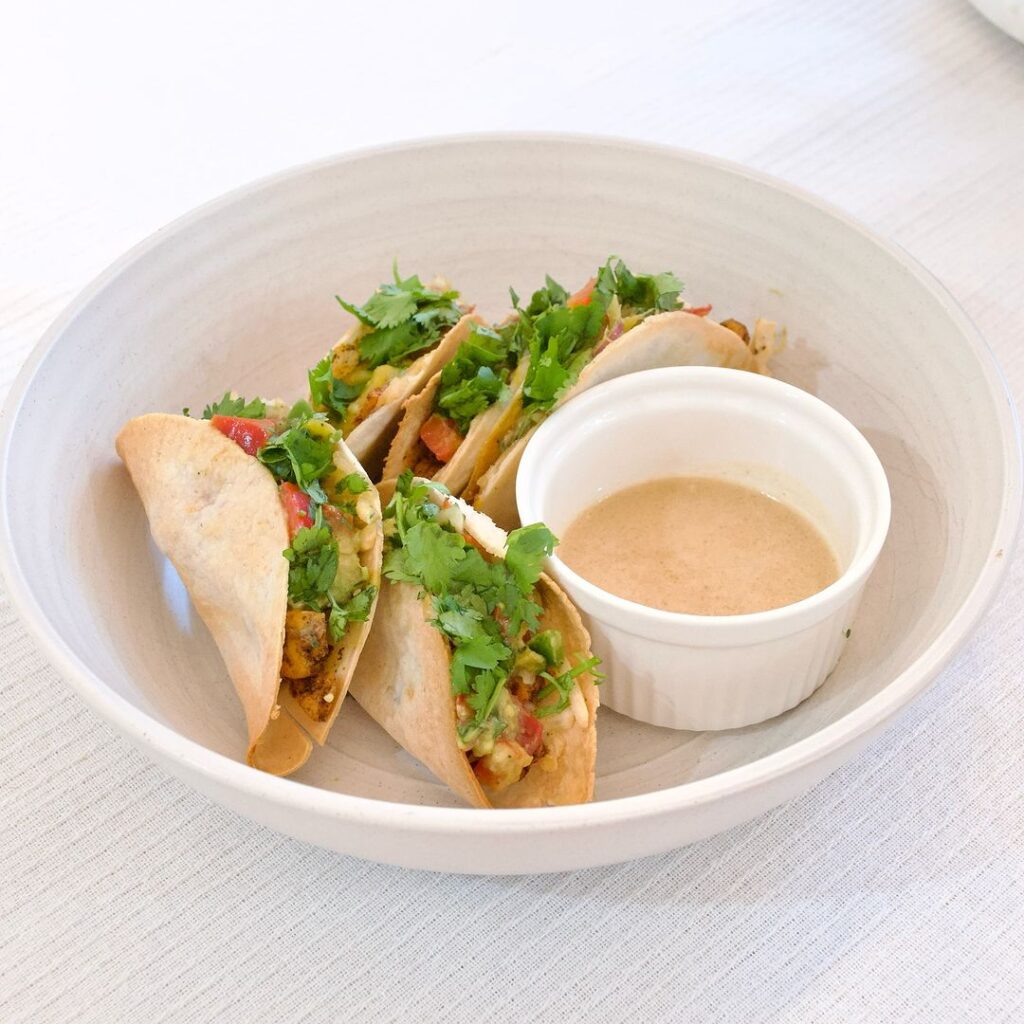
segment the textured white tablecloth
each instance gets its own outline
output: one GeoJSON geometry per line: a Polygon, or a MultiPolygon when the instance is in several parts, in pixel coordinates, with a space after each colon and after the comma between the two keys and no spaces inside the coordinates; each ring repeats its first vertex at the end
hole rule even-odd
{"type": "MultiPolygon", "coordinates": [[[[803,799],[716,839],[657,859],[574,875],[495,880],[432,876],[357,862],[285,839],[215,807],[149,765],[69,693],[0,600],[0,1021],[501,1021],[984,1022],[1024,1020],[1024,706],[1021,683],[1024,575],[1019,561],[989,618],[951,667],[879,742],[803,799]]],[[[1019,397],[1024,388],[1024,51],[959,0],[808,0],[783,4],[720,0],[713,4],[390,5],[388,13],[342,14],[342,4],[51,4],[4,5],[0,31],[0,386],[5,391],[31,346],[69,297],[126,247],[192,205],[279,167],[366,143],[471,129],[548,128],[627,134],[735,158],[816,191],[901,243],[945,281],[990,339],[1019,397]]]]}

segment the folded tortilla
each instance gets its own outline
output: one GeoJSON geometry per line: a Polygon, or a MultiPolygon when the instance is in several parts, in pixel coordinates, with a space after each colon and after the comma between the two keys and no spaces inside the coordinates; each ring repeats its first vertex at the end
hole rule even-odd
{"type": "MultiPolygon", "coordinates": [[[[159,413],[144,415],[128,422],[117,436],[116,447],[144,504],[155,543],[173,564],[221,654],[246,716],[248,736],[247,763],[273,774],[285,775],[298,770],[311,754],[311,738],[322,745],[346,695],[354,668],[370,629],[374,607],[365,622],[351,622],[341,640],[333,645],[318,675],[333,696],[325,713],[311,714],[291,694],[288,681],[281,678],[288,595],[289,564],[282,554],[290,542],[277,482],[266,467],[206,421],[159,413]]],[[[383,537],[378,501],[376,508],[375,542],[363,559],[371,584],[379,584],[383,537]]],[[[347,447],[339,441],[333,461],[340,472],[366,475],[347,447]]]]}
{"type": "MultiPolygon", "coordinates": [[[[583,673],[576,679],[586,706],[588,724],[544,735],[554,766],[533,764],[522,779],[492,796],[480,785],[466,754],[458,745],[456,705],[449,676],[451,649],[445,636],[429,624],[434,614],[429,597],[421,597],[415,584],[384,581],[373,628],[349,688],[357,702],[402,746],[473,807],[530,807],[589,802],[593,795],[596,753],[596,713],[600,701],[592,673],[583,673]]],[[[538,599],[544,609],[539,629],[560,629],[566,651],[581,659],[590,658],[590,639],[577,611],[553,580],[542,573],[537,585],[538,599]]],[[[506,534],[479,512],[453,497],[437,493],[439,505],[457,504],[465,514],[465,532],[494,557],[503,557],[506,534]]],[[[382,502],[390,500],[394,485],[390,480],[380,487],[382,502]]]]}
{"type": "Polygon", "coordinates": [[[420,440],[420,430],[435,411],[434,405],[441,378],[440,369],[423,389],[404,402],[402,417],[384,465],[382,479],[392,480],[408,468],[419,476],[428,477],[445,486],[455,495],[459,496],[470,480],[482,448],[505,420],[507,412],[519,395],[529,364],[529,355],[524,355],[511,376],[506,394],[476,416],[451,460],[439,465],[420,440]],[[432,468],[433,472],[423,472],[423,468],[432,468]]]}
{"type": "MultiPolygon", "coordinates": [[[[597,384],[638,371],[671,366],[716,366],[765,373],[774,349],[774,324],[762,320],[749,343],[731,330],[708,318],[680,310],[652,315],[601,349],[581,371],[577,380],[556,402],[555,408],[597,384]]],[[[481,442],[469,481],[460,494],[507,531],[520,526],[515,494],[515,483],[519,465],[527,444],[539,425],[534,426],[504,450],[501,443],[517,422],[522,406],[521,392],[510,403],[486,440],[481,442]]]]}
{"type": "MultiPolygon", "coordinates": [[[[428,380],[453,358],[459,346],[468,337],[471,325],[480,320],[470,312],[465,315],[444,334],[437,346],[416,359],[408,367],[387,383],[376,400],[373,410],[348,433],[344,441],[352,453],[374,480],[379,480],[386,455],[394,438],[405,400],[419,392],[428,380]]],[[[340,340],[336,349],[346,345],[361,331],[361,325],[357,323],[340,340]]]]}

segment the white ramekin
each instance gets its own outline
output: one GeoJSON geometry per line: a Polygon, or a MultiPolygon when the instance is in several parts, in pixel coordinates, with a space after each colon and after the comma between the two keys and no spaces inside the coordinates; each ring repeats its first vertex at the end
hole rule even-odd
{"type": "Polygon", "coordinates": [[[522,523],[544,522],[559,536],[583,509],[605,496],[636,483],[671,475],[709,475],[749,484],[804,511],[831,542],[843,572],[835,583],[805,600],[765,612],[728,616],[703,616],[660,611],[614,596],[577,575],[555,555],[547,567],[580,609],[608,678],[602,686],[602,703],[636,719],[675,729],[708,730],[734,728],[761,722],[791,708],[810,695],[833,670],[849,632],[864,587],[882,548],[890,522],[890,494],[881,462],[860,432],[834,409],[807,393],[772,378],[735,370],[703,367],[674,367],[634,373],[596,386],[568,403],[544,423],[527,446],[517,479],[517,500],[522,523]]]}

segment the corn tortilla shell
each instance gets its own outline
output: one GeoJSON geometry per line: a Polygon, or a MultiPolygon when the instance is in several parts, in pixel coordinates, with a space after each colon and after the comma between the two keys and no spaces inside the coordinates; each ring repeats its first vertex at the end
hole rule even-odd
{"type": "MultiPolygon", "coordinates": [[[[341,642],[333,646],[326,668],[333,673],[331,692],[336,694],[327,720],[317,723],[292,699],[287,684],[280,676],[288,599],[288,562],[281,554],[289,544],[288,529],[275,478],[264,466],[206,421],[158,413],[137,417],[125,425],[114,442],[144,505],[154,540],[175,567],[218,648],[245,713],[248,734],[247,759],[250,765],[275,774],[287,775],[304,765],[312,750],[311,735],[322,744],[338,711],[371,621],[352,624],[341,642]]],[[[378,581],[383,538],[378,504],[375,541],[363,564],[369,563],[371,582],[378,581]]],[[[346,447],[340,442],[334,456],[339,472],[363,472],[346,447]]]]}
{"type": "MultiPolygon", "coordinates": [[[[638,371],[671,366],[716,366],[767,374],[767,362],[773,353],[771,345],[762,342],[756,352],[736,334],[712,320],[682,311],[672,311],[652,316],[611,343],[582,369],[576,382],[556,403],[556,408],[582,392],[603,382],[638,371]]],[[[504,529],[511,530],[520,525],[515,493],[515,480],[524,451],[538,424],[485,466],[478,465],[479,475],[463,495],[504,529]]],[[[505,420],[485,443],[482,452],[497,451],[498,440],[514,424],[505,420]]],[[[770,332],[761,329],[762,339],[770,332]]]]}
{"type": "MultiPolygon", "coordinates": [[[[350,622],[341,642],[334,644],[319,674],[330,678],[330,692],[333,696],[328,715],[322,722],[308,715],[293,695],[286,681],[282,680],[280,691],[280,703],[302,726],[319,745],[323,745],[346,697],[354,670],[371,628],[376,611],[375,601],[365,622],[350,622]]],[[[374,535],[373,546],[359,558],[368,571],[368,583],[379,588],[383,545],[383,527],[379,497],[364,469],[343,442],[338,442],[333,461],[340,476],[356,473],[371,485],[366,493],[373,499],[375,517],[373,521],[374,535]]]]}
{"type": "Polygon", "coordinates": [[[470,312],[463,316],[441,339],[436,347],[418,358],[401,373],[390,381],[382,392],[375,409],[346,436],[345,443],[373,480],[380,480],[384,462],[402,413],[405,400],[418,392],[429,379],[453,358],[458,347],[468,336],[472,323],[481,321],[470,312]]]}
{"type": "MultiPolygon", "coordinates": [[[[507,395],[473,418],[467,433],[450,461],[432,477],[435,481],[444,485],[456,496],[460,495],[472,479],[483,445],[496,434],[510,407],[517,400],[528,365],[528,357],[523,357],[510,380],[507,395]]],[[[420,392],[406,400],[403,407],[403,415],[383,469],[383,480],[395,479],[403,470],[414,467],[421,428],[432,414],[436,394],[440,384],[440,370],[420,392]]]]}
{"type": "MultiPolygon", "coordinates": [[[[428,623],[433,614],[430,598],[421,598],[415,585],[384,581],[377,616],[351,684],[351,695],[393,738],[469,804],[476,807],[520,807],[587,802],[592,798],[595,774],[597,689],[589,672],[579,676],[579,685],[589,712],[587,728],[577,726],[552,736],[552,748],[559,755],[556,768],[548,773],[535,764],[522,780],[491,799],[479,784],[466,755],[458,746],[456,709],[449,676],[451,649],[442,634],[428,623]]],[[[537,587],[544,611],[540,628],[562,629],[566,650],[580,658],[590,657],[590,639],[575,609],[554,582],[542,574],[537,587]]],[[[439,504],[457,504],[466,515],[465,528],[490,554],[503,555],[506,536],[495,524],[460,500],[438,493],[439,504]]],[[[394,490],[392,480],[380,485],[382,502],[387,502],[394,490]]]]}

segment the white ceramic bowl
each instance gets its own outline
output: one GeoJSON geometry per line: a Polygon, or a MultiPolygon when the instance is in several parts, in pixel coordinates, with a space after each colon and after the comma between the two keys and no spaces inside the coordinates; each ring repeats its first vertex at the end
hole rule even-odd
{"type": "Polygon", "coordinates": [[[693,730],[731,729],[756,724],[794,707],[821,685],[839,658],[869,576],[878,559],[890,522],[890,496],[883,468],[867,441],[846,419],[822,401],[786,383],[752,373],[709,367],[673,367],[645,371],[605,382],[568,403],[545,422],[528,444],[517,478],[517,501],[523,523],[544,521],[559,537],[582,511],[613,492],[659,477],[698,475],[735,481],[764,491],[800,510],[826,535],[840,563],[841,576],[834,584],[800,602],[759,613],[716,617],[667,612],[622,599],[587,581],[555,555],[548,567],[581,609],[607,676],[601,695],[602,703],[633,718],[663,727],[693,730]]]}
{"type": "Polygon", "coordinates": [[[331,159],[249,186],[190,214],[135,248],[86,289],[47,332],[12,389],[0,439],[0,556],[12,598],[49,659],[94,709],[161,766],[232,809],[305,840],[368,858],[448,871],[530,872],[581,867],[655,853],[731,827],[805,790],[860,749],[928,683],[978,621],[1002,575],[1018,518],[1021,476],[1014,413],[998,371],[978,334],[946,292],[908,256],[809,196],[735,166],[674,150],[611,140],[498,135],[405,145],[331,159]],[[602,709],[595,804],[573,808],[485,812],[466,809],[349,703],[324,749],[293,779],[270,778],[239,763],[245,727],[216,650],[168,566],[153,548],[141,507],[113,451],[113,436],[126,418],[146,410],[198,407],[231,384],[243,392],[301,393],[307,366],[327,349],[344,325],[334,294],[363,298],[388,274],[394,256],[407,271],[447,272],[489,317],[506,310],[508,283],[524,295],[548,272],[568,283],[583,281],[611,247],[640,268],[676,267],[687,282],[686,296],[746,321],[761,313],[788,325],[791,342],[775,373],[826,400],[858,426],[881,457],[894,494],[891,536],[866,591],[852,641],[827,684],[790,713],[750,729],[705,734],[660,730],[602,709]]]}

